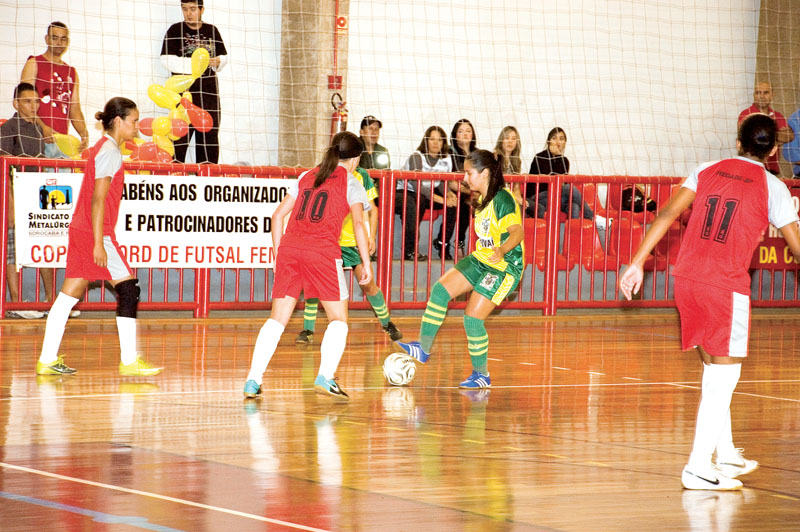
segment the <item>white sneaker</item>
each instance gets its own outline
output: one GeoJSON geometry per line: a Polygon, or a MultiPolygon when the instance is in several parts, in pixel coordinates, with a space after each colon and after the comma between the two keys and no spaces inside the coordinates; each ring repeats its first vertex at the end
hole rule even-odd
{"type": "Polygon", "coordinates": [[[699,490],[739,490],[743,486],[741,481],[724,476],[721,472],[710,466],[706,471],[698,472],[691,471],[687,465],[683,468],[681,479],[682,486],[686,489],[699,490]]]}
{"type": "Polygon", "coordinates": [[[69,318],[75,318],[81,315],[81,311],[77,310],[71,310],[69,314],[69,318]]]}
{"type": "Polygon", "coordinates": [[[594,220],[595,225],[597,229],[601,229],[607,231],[610,227],[612,223],[612,218],[607,218],[599,215],[595,215],[594,220]]]}
{"type": "Polygon", "coordinates": [[[39,319],[43,318],[45,314],[43,312],[32,310],[16,310],[12,311],[10,310],[6,312],[6,318],[19,319],[39,319]]]}
{"type": "Polygon", "coordinates": [[[759,463],[755,460],[751,460],[745,459],[742,455],[743,449],[737,447],[735,455],[721,458],[717,455],[716,466],[725,476],[733,479],[752,472],[759,468],[759,463]]]}

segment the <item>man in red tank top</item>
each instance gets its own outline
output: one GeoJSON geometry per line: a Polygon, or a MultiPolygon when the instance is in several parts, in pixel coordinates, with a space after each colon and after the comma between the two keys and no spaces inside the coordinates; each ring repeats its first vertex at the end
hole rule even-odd
{"type": "Polygon", "coordinates": [[[53,22],[49,25],[45,41],[48,49],[40,56],[30,56],[22,69],[21,80],[35,86],[40,99],[37,123],[43,128],[46,145],[45,155],[49,157],[63,157],[51,138],[53,133],[68,134],[70,122],[81,137],[80,152],[87,148],[89,142],[88,131],[79,101],[79,83],[76,70],[61,59],[69,44],[69,30],[63,22],[53,22]]]}

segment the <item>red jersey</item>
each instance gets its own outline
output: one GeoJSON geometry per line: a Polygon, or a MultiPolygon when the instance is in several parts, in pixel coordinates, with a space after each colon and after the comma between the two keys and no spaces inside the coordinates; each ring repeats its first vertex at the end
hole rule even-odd
{"type": "Polygon", "coordinates": [[[91,149],[71,223],[70,230],[74,229],[92,233],[91,212],[91,206],[96,178],[112,176],[111,184],[105,199],[103,226],[103,235],[108,235],[115,239],[114,229],[117,221],[119,206],[124,188],[124,173],[122,167],[122,156],[114,140],[105,134],[91,149]]]}
{"type": "Polygon", "coordinates": [[[753,253],[769,223],[779,228],[799,220],[786,184],[764,170],[764,165],[743,156],[700,165],[681,185],[696,192],[693,209],[682,241],[673,275],[749,295],[751,282],[749,268],[753,253]]]}
{"type": "Polygon", "coordinates": [[[45,124],[58,133],[67,134],[69,129],[69,112],[76,79],[76,73],[74,68],[66,64],[58,64],[48,61],[43,54],[35,57],[37,65],[37,72],[35,82],[35,87],[40,99],[40,106],[37,114],[45,124]]]}
{"type": "Polygon", "coordinates": [[[368,209],[368,202],[363,186],[341,166],[337,166],[325,183],[317,189],[312,188],[318,168],[313,169],[301,175],[297,183],[297,191],[289,190],[295,198],[295,204],[290,215],[289,222],[279,245],[301,249],[314,248],[317,252],[333,257],[341,257],[341,249],[338,242],[344,218],[350,213],[350,204],[361,203],[368,209]]]}
{"type": "MultiPolygon", "coordinates": [[[[766,168],[776,175],[780,174],[779,157],[780,150],[779,150],[767,159],[766,168]]],[[[775,121],[778,130],[789,126],[785,118],[781,113],[774,110],[770,107],[767,114],[769,116],[775,121]]],[[[738,125],[749,115],[761,112],[755,103],[741,112],[738,119],[738,125]]]]}

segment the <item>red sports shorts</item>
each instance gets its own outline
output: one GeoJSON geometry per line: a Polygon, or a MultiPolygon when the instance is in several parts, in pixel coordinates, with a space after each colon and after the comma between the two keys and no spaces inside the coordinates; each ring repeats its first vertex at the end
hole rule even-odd
{"type": "Polygon", "coordinates": [[[684,352],[700,345],[709,355],[716,356],[746,357],[749,337],[750,319],[750,297],[746,295],[682,277],[675,277],[674,294],[677,307],[680,315],[682,347],[684,352]]]}
{"type": "Polygon", "coordinates": [[[307,249],[300,249],[282,246],[279,250],[275,266],[272,295],[273,299],[289,296],[295,299],[299,299],[300,293],[304,294],[305,299],[318,298],[323,301],[338,301],[348,299],[349,295],[343,271],[341,258],[335,258],[307,249]]]}
{"type": "Polygon", "coordinates": [[[107,256],[107,267],[103,268],[95,264],[93,256],[94,241],[93,234],[85,231],[70,229],[67,254],[67,262],[65,274],[66,278],[77,278],[90,280],[113,280],[122,279],[129,276],[133,276],[133,272],[129,266],[116,240],[107,235],[103,237],[104,246],[107,256]]]}

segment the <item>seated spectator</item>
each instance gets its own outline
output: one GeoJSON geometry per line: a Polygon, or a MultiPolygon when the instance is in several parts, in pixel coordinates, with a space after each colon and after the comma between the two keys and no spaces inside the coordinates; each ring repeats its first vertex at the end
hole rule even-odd
{"type": "Polygon", "coordinates": [[[359,166],[365,169],[387,169],[391,167],[391,162],[388,150],[378,143],[382,122],[372,115],[368,115],[363,118],[360,125],[360,139],[364,148],[361,157],[359,166]]]}
{"type": "MultiPolygon", "coordinates": [[[[559,127],[555,127],[548,133],[545,150],[537,154],[532,162],[530,169],[530,174],[539,175],[564,175],[569,173],[569,160],[563,155],[567,140],[565,131],[559,127]]],[[[607,229],[608,221],[605,217],[594,214],[591,208],[583,202],[582,196],[579,190],[569,184],[563,184],[561,192],[561,211],[571,218],[593,219],[598,228],[607,229]]],[[[538,187],[530,184],[526,187],[525,209],[527,216],[543,218],[548,206],[548,183],[539,183],[538,187]]]]}
{"type": "MultiPolygon", "coordinates": [[[[464,172],[464,160],[471,152],[476,150],[477,141],[474,127],[468,119],[462,118],[455,123],[451,131],[453,172],[464,172]]],[[[471,223],[471,217],[469,209],[471,194],[470,189],[462,182],[450,182],[449,185],[452,191],[456,192],[460,191],[461,214],[458,221],[458,246],[464,256],[466,253],[466,244],[467,232],[471,223]]]]}
{"type": "MultiPolygon", "coordinates": [[[[13,106],[16,111],[14,115],[0,127],[0,155],[28,157],[44,157],[45,147],[42,129],[36,122],[39,100],[35,87],[28,83],[20,83],[14,90],[13,106]]],[[[18,275],[16,271],[14,201],[13,187],[9,181],[9,208],[7,212],[8,224],[8,241],[6,278],[12,302],[19,300],[19,290],[18,275]]],[[[52,300],[53,290],[53,268],[41,268],[40,273],[48,301],[52,300]]],[[[8,311],[7,316],[31,319],[42,318],[44,313],[36,311],[8,311]]]]}
{"type": "MultiPolygon", "coordinates": [[[[457,195],[448,189],[446,196],[442,194],[444,187],[432,188],[431,181],[423,180],[410,180],[406,183],[398,181],[395,204],[395,213],[405,215],[404,234],[404,242],[405,258],[412,261],[415,257],[414,251],[416,247],[415,236],[418,223],[432,202],[439,207],[446,204],[447,220],[446,227],[441,228],[433,244],[441,256],[444,247],[445,258],[451,258],[448,248],[442,244],[451,237],[455,224],[457,195]],[[419,189],[419,198],[416,197],[419,189]]],[[[402,170],[428,172],[451,172],[452,168],[446,134],[440,126],[430,126],[425,132],[423,139],[417,149],[403,165],[402,170]]],[[[419,253],[416,258],[423,261],[428,257],[419,253]]]]}
{"type": "Polygon", "coordinates": [[[784,159],[792,163],[793,177],[800,180],[800,108],[789,117],[787,122],[789,127],[792,131],[793,135],[793,139],[783,145],[782,150],[784,159]]]}
{"type": "Polygon", "coordinates": [[[501,162],[504,175],[515,174],[521,174],[521,157],[520,159],[521,146],[517,129],[512,126],[505,126],[502,130],[497,140],[494,152],[503,157],[501,162]]]}
{"type": "MultiPolygon", "coordinates": [[[[749,107],[741,112],[738,119],[738,124],[741,124],[745,117],[755,113],[762,113],[768,115],[775,121],[777,129],[777,135],[776,139],[778,147],[782,144],[790,142],[794,139],[794,134],[783,115],[779,112],[772,109],[771,104],[773,100],[773,95],[771,83],[762,81],[756,84],[754,91],[754,103],[749,107]]],[[[779,156],[777,152],[767,158],[766,168],[776,176],[780,176],[779,156]]]]}

